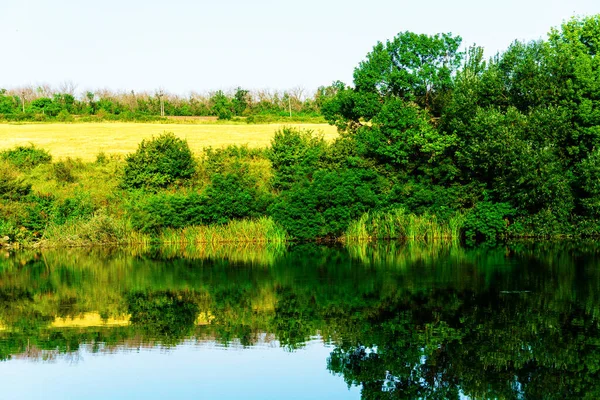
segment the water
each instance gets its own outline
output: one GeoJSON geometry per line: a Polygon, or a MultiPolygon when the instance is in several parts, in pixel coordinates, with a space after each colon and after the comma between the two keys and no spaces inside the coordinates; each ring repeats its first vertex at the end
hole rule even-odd
{"type": "Polygon", "coordinates": [[[303,245],[288,247],[228,247],[88,250],[0,253],[0,399],[128,398],[285,399],[490,398],[600,398],[600,242],[514,243],[491,248],[468,249],[446,244],[386,244],[334,247],[303,245]]]}

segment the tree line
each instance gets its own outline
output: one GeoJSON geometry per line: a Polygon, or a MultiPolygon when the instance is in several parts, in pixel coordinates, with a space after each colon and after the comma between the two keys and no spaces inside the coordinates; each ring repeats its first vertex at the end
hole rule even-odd
{"type": "Polygon", "coordinates": [[[168,116],[183,117],[213,116],[226,121],[237,117],[247,119],[251,122],[266,122],[287,117],[322,120],[320,109],[321,105],[332,89],[327,87],[320,87],[314,94],[300,88],[283,91],[263,90],[249,90],[238,87],[230,91],[219,90],[207,93],[192,93],[188,96],[182,96],[159,90],[152,92],[119,92],[107,90],[86,91],[76,96],[76,86],[72,84],[64,84],[58,90],[46,85],[8,89],[0,89],[0,119],[9,120],[29,120],[42,121],[49,120],[70,121],[76,118],[80,120],[150,120],[168,116]]]}

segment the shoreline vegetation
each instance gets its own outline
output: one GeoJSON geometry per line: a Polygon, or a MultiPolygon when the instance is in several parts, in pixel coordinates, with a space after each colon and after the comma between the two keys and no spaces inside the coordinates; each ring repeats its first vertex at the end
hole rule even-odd
{"type": "MultiPolygon", "coordinates": [[[[280,126],[267,146],[243,146],[227,143],[192,151],[186,137],[167,132],[141,140],[135,151],[123,155],[99,152],[91,162],[73,157],[55,159],[43,146],[19,145],[0,151],[0,242],[2,246],[83,246],[91,244],[109,244],[254,242],[261,243],[360,241],[391,239],[414,241],[492,242],[510,238],[593,237],[600,236],[600,57],[600,15],[569,20],[550,32],[547,39],[526,43],[515,41],[505,52],[485,61],[482,48],[474,46],[460,52],[461,38],[452,34],[422,35],[404,31],[385,43],[377,43],[355,70],[353,86],[338,82],[320,90],[310,104],[316,115],[338,129],[339,134],[330,138],[300,126],[280,126]]],[[[231,113],[219,119],[232,119],[239,113],[248,115],[261,102],[249,101],[241,112],[235,108],[245,98],[237,93],[221,99],[231,113]]],[[[0,111],[19,106],[18,98],[5,91],[0,98],[0,111]]],[[[44,113],[61,103],[75,105],[57,97],[41,101],[44,113]]],[[[92,95],[76,104],[106,104],[92,95]]],[[[146,99],[158,106],[164,99],[146,99]]]]}

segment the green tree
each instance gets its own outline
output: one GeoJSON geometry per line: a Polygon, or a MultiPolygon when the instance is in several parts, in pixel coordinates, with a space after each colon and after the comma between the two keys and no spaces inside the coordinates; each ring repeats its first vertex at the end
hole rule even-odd
{"type": "Polygon", "coordinates": [[[220,119],[225,120],[230,120],[233,116],[234,110],[234,106],[231,100],[223,91],[219,90],[210,98],[211,107],[213,115],[215,115],[220,119]]]}
{"type": "Polygon", "coordinates": [[[238,86],[235,91],[234,97],[232,100],[232,104],[234,112],[236,116],[240,116],[244,114],[244,113],[248,107],[249,103],[249,91],[245,90],[238,86]]]}
{"type": "Polygon", "coordinates": [[[196,163],[186,140],[180,139],[172,133],[165,133],[149,140],[143,140],[139,145],[137,151],[127,156],[122,185],[127,188],[156,188],[165,187],[178,181],[189,179],[195,173],[196,163]]]}

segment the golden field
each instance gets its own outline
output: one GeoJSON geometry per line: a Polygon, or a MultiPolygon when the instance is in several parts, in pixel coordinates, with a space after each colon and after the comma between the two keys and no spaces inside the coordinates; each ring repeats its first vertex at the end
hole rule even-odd
{"type": "Polygon", "coordinates": [[[27,145],[31,143],[50,152],[55,160],[68,157],[81,159],[85,161],[93,161],[98,153],[122,155],[135,151],[141,141],[166,132],[172,132],[179,137],[187,140],[193,152],[198,153],[205,147],[223,147],[229,145],[245,145],[255,148],[268,146],[275,132],[284,126],[300,127],[323,133],[325,140],[333,140],[337,135],[336,127],[325,124],[226,124],[219,123],[179,124],[104,122],[102,123],[0,124],[0,150],[12,148],[18,145],[27,145]]]}

